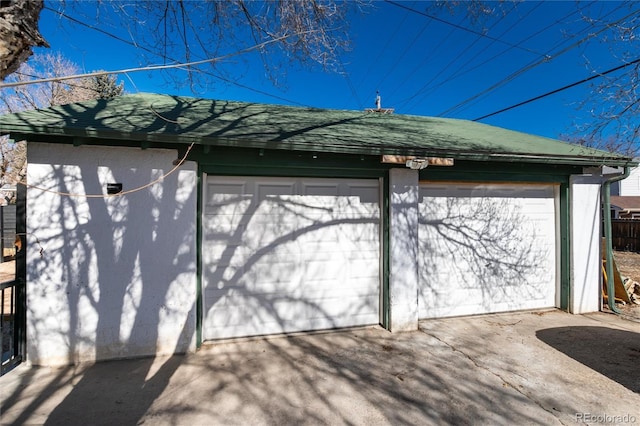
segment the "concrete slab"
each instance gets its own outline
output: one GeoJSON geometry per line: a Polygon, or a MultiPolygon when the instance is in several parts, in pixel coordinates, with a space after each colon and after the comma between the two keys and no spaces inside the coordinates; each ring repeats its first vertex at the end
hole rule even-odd
{"type": "Polygon", "coordinates": [[[640,357],[640,324],[605,314],[578,316],[554,311],[421,321],[421,331],[393,334],[379,328],[371,328],[298,336],[209,344],[195,354],[162,358],[116,361],[54,369],[23,366],[0,378],[0,423],[7,424],[270,424],[573,424],[577,420],[594,425],[599,416],[622,416],[606,423],[623,423],[623,416],[640,424],[640,386],[637,368],[640,357]]]}

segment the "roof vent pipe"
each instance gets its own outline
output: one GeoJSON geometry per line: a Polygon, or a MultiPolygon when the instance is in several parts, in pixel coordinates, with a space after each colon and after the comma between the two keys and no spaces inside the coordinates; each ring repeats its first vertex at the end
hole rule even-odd
{"type": "Polygon", "coordinates": [[[394,108],[384,108],[386,109],[381,108],[381,97],[379,91],[376,91],[376,93],[375,104],[376,108],[366,108],[365,111],[368,112],[373,112],[387,114],[391,114],[394,112],[394,108]]]}

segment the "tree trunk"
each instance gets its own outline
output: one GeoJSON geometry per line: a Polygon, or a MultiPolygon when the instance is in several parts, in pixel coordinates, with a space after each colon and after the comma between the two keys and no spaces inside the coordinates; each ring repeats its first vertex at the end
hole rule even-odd
{"type": "Polygon", "coordinates": [[[0,80],[4,80],[6,76],[17,70],[21,63],[25,62],[32,53],[31,48],[35,46],[50,47],[38,31],[38,20],[40,12],[44,4],[42,0],[0,0],[0,80]]]}

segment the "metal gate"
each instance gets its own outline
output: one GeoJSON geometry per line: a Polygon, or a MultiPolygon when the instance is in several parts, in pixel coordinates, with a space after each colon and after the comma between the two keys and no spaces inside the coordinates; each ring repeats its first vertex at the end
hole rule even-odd
{"type": "Polygon", "coordinates": [[[14,223],[6,223],[6,215],[0,213],[0,225],[2,244],[0,244],[1,251],[0,280],[0,317],[1,353],[0,376],[11,370],[24,359],[26,351],[26,242],[25,234],[26,226],[25,204],[26,194],[24,186],[20,185],[18,189],[15,219],[14,223]],[[4,244],[6,239],[15,241],[15,250],[6,250],[8,244],[4,244]]]}
{"type": "Polygon", "coordinates": [[[0,375],[4,374],[22,361],[23,355],[24,341],[23,302],[24,296],[23,286],[18,285],[16,280],[8,282],[0,283],[0,291],[2,302],[0,309],[0,328],[2,332],[2,363],[0,369],[0,375]]]}

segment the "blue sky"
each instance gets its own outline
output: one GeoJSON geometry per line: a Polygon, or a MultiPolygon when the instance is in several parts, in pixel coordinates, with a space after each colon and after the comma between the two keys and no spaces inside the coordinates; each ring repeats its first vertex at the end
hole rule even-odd
{"type": "MultiPolygon", "coordinates": [[[[610,49],[624,49],[626,45],[602,42],[602,37],[587,37],[598,30],[598,20],[615,20],[633,12],[627,3],[602,1],[584,2],[564,1],[505,3],[502,12],[498,3],[489,3],[497,12],[481,26],[473,26],[464,14],[441,13],[436,15],[447,23],[427,17],[422,13],[433,14],[432,3],[417,1],[400,1],[400,5],[379,1],[361,13],[349,12],[351,49],[340,57],[339,72],[324,72],[319,69],[308,70],[294,64],[283,69],[281,84],[276,86],[268,79],[256,55],[248,54],[227,61],[222,65],[225,73],[244,87],[211,78],[207,85],[193,92],[187,84],[179,87],[169,83],[162,72],[139,72],[120,76],[128,93],[151,92],[221,99],[355,110],[373,107],[376,91],[380,91],[383,107],[395,108],[395,113],[469,119],[474,119],[588,77],[596,70],[603,71],[621,64],[623,59],[610,49]]],[[[102,69],[107,71],[137,67],[148,63],[141,50],[87,27],[94,26],[128,40],[137,41],[117,15],[109,16],[104,11],[94,23],[96,2],[83,2],[79,9],[64,8],[65,13],[82,21],[89,26],[75,24],[55,14],[51,9],[63,9],[64,3],[47,2],[40,19],[40,30],[51,46],[51,51],[60,52],[87,71],[102,69]]],[[[485,123],[554,138],[573,132],[573,122],[589,119],[577,107],[592,88],[588,83],[481,121],[485,123]]],[[[153,63],[162,63],[158,56],[153,63]]],[[[640,11],[640,5],[630,5],[640,11]]]]}

